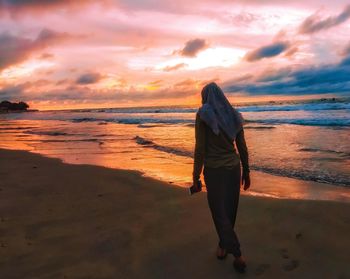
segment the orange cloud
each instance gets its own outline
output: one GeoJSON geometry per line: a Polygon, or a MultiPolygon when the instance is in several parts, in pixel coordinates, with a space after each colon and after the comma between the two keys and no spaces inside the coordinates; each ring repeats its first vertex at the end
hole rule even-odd
{"type": "Polygon", "coordinates": [[[186,67],[188,65],[185,63],[181,63],[177,64],[173,66],[165,66],[167,67],[163,68],[163,71],[167,72],[174,71],[175,71],[182,68],[186,67]]]}

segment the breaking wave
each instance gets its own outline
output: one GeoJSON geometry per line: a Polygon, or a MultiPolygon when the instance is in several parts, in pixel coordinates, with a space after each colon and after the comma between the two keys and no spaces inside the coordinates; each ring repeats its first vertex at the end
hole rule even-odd
{"type": "MultiPolygon", "coordinates": [[[[333,176],[323,171],[302,170],[298,169],[284,168],[270,167],[253,164],[249,167],[253,170],[259,171],[270,174],[280,176],[298,179],[308,181],[313,181],[323,183],[327,183],[342,186],[346,186],[350,187],[350,182],[346,177],[333,176]]],[[[171,154],[193,158],[193,153],[185,150],[181,150],[177,148],[160,145],[148,139],[141,137],[137,136],[133,139],[137,142],[136,143],[145,147],[154,149],[171,154]]],[[[309,149],[302,149],[299,151],[303,151],[316,152],[320,150],[309,149]]],[[[339,152],[328,150],[321,150],[323,152],[332,152],[339,153],[339,152]]],[[[350,154],[340,152],[346,157],[350,154]]]]}

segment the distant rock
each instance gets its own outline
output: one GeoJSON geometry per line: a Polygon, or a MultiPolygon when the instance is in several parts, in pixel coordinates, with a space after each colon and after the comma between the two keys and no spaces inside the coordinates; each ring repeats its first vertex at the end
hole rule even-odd
{"type": "Polygon", "coordinates": [[[16,103],[14,102],[10,102],[5,100],[0,103],[0,112],[17,112],[28,111],[29,106],[28,104],[24,102],[20,102],[16,103]]]}

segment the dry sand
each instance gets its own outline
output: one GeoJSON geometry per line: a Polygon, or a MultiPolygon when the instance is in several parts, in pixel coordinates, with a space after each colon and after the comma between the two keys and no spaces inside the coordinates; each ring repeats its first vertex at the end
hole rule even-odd
{"type": "Polygon", "coordinates": [[[217,238],[207,205],[205,192],[189,197],[186,189],[143,177],[137,172],[117,170],[94,166],[65,164],[56,159],[51,159],[23,151],[0,150],[0,279],[55,278],[285,278],[332,278],[341,279],[350,278],[350,203],[323,201],[287,200],[242,196],[240,203],[236,228],[248,266],[247,274],[236,274],[232,267],[232,256],[221,262],[215,258],[217,238]]]}

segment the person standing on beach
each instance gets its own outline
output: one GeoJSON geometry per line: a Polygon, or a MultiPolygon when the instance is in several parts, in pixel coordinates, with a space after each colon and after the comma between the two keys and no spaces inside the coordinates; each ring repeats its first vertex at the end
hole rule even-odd
{"type": "Polygon", "coordinates": [[[233,254],[235,258],[233,265],[238,272],[244,272],[246,267],[240,248],[240,244],[234,228],[240,192],[241,179],[246,191],[250,186],[250,182],[248,152],[244,136],[243,125],[243,119],[239,112],[233,108],[218,85],[215,83],[210,83],[203,87],[201,94],[202,100],[202,105],[196,114],[195,131],[195,147],[193,177],[193,183],[194,187],[199,187],[199,179],[204,165],[204,178],[207,190],[207,197],[212,216],[219,239],[217,251],[217,259],[225,259],[228,253],[233,254]],[[234,143],[235,141],[239,154],[239,156],[235,149],[234,143]],[[241,172],[240,161],[242,165],[242,177],[241,172]]]}

